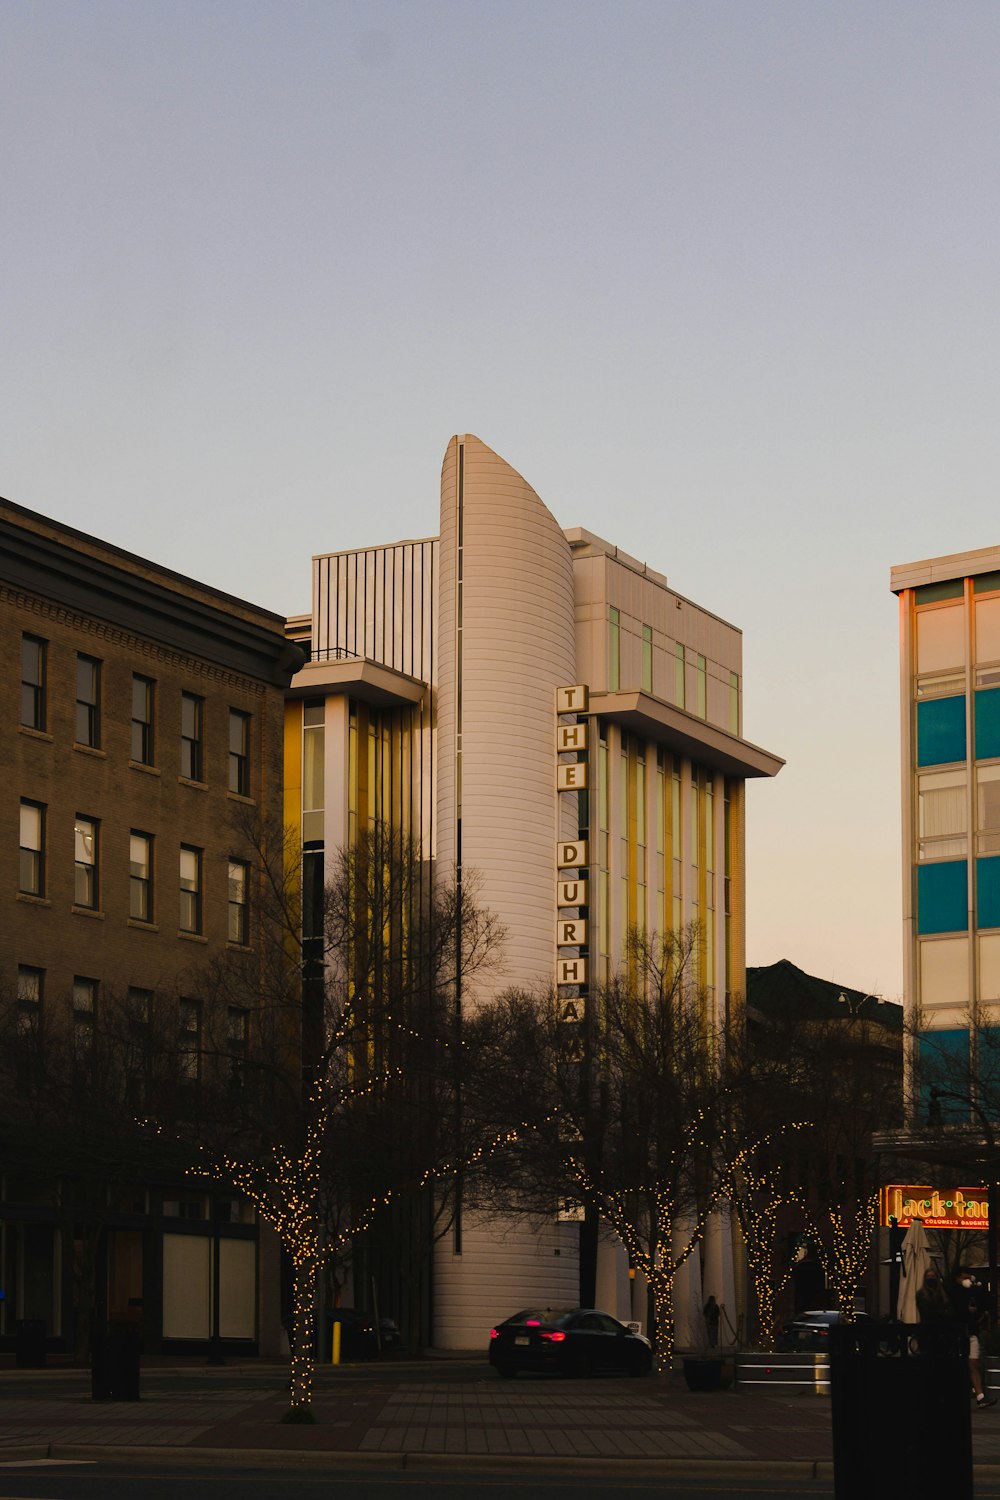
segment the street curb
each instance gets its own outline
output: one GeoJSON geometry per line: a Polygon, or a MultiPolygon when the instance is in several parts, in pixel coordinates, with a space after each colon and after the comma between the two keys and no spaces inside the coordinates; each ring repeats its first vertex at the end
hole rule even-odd
{"type": "Polygon", "coordinates": [[[681,1458],[617,1457],[574,1455],[428,1453],[343,1450],[228,1449],[179,1446],[117,1446],[52,1444],[42,1456],[64,1461],[119,1462],[132,1460],[254,1467],[357,1468],[401,1471],[480,1470],[522,1471],[529,1465],[532,1471],[557,1469],[563,1472],[583,1463],[588,1474],[645,1477],[670,1476],[685,1478],[740,1479],[759,1477],[799,1480],[832,1478],[832,1464],[827,1460],[736,1460],[681,1458]]]}

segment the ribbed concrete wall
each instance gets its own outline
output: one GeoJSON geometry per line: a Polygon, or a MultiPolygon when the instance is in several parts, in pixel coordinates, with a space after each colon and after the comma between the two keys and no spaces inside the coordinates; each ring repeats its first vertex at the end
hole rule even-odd
{"type": "MultiPolygon", "coordinates": [[[[555,959],[557,796],[555,785],[555,688],[576,682],[574,590],[570,549],[557,523],[525,480],[474,436],[453,438],[442,469],[438,665],[438,863],[455,860],[458,819],[461,814],[462,866],[482,875],[481,900],[507,924],[504,983],[530,985],[552,981],[555,959]]],[[[435,1265],[434,1341],[439,1347],[484,1349],[491,1323],[529,1305],[574,1305],[579,1294],[576,1226],[550,1223],[536,1232],[521,1224],[476,1221],[466,1214],[460,1255],[450,1234],[438,1244],[435,1265]]]]}
{"type": "Polygon", "coordinates": [[[438,798],[439,858],[448,858],[445,842],[458,819],[457,766],[461,759],[462,867],[478,869],[484,878],[483,900],[510,929],[506,952],[508,982],[528,985],[552,978],[555,955],[555,845],[558,837],[555,780],[555,688],[576,681],[573,571],[569,545],[553,517],[523,478],[476,437],[464,436],[449,443],[442,472],[438,737],[438,798]],[[459,462],[464,470],[462,489],[462,619],[459,623],[459,462]],[[459,634],[462,658],[459,683],[459,634]]]}

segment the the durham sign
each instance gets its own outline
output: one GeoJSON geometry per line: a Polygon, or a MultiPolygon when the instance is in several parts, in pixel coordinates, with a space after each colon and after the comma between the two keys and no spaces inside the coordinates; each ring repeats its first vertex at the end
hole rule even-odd
{"type": "Polygon", "coordinates": [[[982,1230],[988,1225],[988,1196],[986,1187],[957,1187],[945,1190],[922,1186],[891,1185],[882,1189],[882,1225],[887,1226],[893,1218],[900,1227],[906,1228],[916,1219],[921,1220],[927,1229],[953,1229],[982,1230]]]}
{"type": "MultiPolygon", "coordinates": [[[[584,838],[569,842],[561,841],[557,846],[556,984],[560,986],[575,985],[585,987],[588,981],[588,959],[576,953],[570,956],[565,950],[585,948],[588,942],[588,881],[584,874],[589,864],[588,842],[584,838]]],[[[589,690],[585,684],[556,688],[556,784],[558,792],[578,792],[588,787],[588,721],[561,722],[565,716],[585,715],[589,710],[589,690]],[[561,759],[570,754],[573,760],[561,759]]]]}

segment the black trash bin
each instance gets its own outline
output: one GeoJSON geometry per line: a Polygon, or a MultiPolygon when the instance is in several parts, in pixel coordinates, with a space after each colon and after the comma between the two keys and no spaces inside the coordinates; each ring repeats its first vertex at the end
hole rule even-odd
{"type": "Polygon", "coordinates": [[[838,1500],[885,1500],[886,1495],[947,1495],[949,1500],[972,1500],[973,1486],[970,1387],[967,1336],[957,1321],[922,1325],[864,1323],[832,1325],[829,1333],[834,1492],[838,1500]]]}
{"type": "Polygon", "coordinates": [[[46,1364],[46,1326],[43,1319],[23,1319],[17,1321],[15,1327],[15,1360],[17,1368],[28,1369],[44,1368],[46,1364]]]}
{"type": "Polygon", "coordinates": [[[92,1347],[92,1397],[96,1400],[123,1401],[138,1401],[140,1397],[140,1337],[138,1325],[128,1322],[112,1322],[106,1326],[95,1326],[92,1347]]]}

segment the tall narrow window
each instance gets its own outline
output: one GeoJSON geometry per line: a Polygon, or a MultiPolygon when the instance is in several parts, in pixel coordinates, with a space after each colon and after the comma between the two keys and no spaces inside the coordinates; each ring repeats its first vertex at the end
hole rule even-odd
{"type": "Polygon", "coordinates": [[[139,675],[132,676],[131,737],[131,760],[143,765],[152,765],[154,761],[154,682],[149,678],[139,675]]]}
{"type": "Polygon", "coordinates": [[[98,980],[76,976],[73,983],[73,1041],[75,1054],[78,1060],[88,1057],[93,1047],[98,984],[98,980]]]}
{"type": "MultiPolygon", "coordinates": [[[[325,781],[325,701],[306,701],[303,708],[303,799],[302,834],[304,845],[323,841],[324,835],[325,781]]],[[[355,787],[357,730],[352,708],[351,731],[351,749],[353,753],[349,786],[355,787]]]]}
{"type": "Polygon", "coordinates": [[[43,804],[22,800],[20,806],[20,835],[19,892],[42,898],[45,893],[45,864],[44,859],[45,837],[45,808],[43,804]]]}
{"type": "Polygon", "coordinates": [[[228,866],[228,938],[230,942],[244,946],[247,945],[249,932],[248,914],[248,865],[242,861],[230,859],[228,866]]]}
{"type": "Polygon", "coordinates": [[[41,731],[46,729],[46,663],[47,641],[25,633],[22,637],[21,658],[21,684],[20,723],[24,726],[41,731]]]}
{"type": "Polygon", "coordinates": [[[193,999],[181,999],[179,1006],[178,1051],[179,1073],[181,1080],[188,1083],[196,1083],[200,1077],[201,1067],[201,1010],[200,1001],[193,999]]]}
{"type": "Polygon", "coordinates": [[[75,822],[75,884],[74,901],[78,907],[97,908],[99,900],[99,826],[96,820],[77,814],[75,822]]]}
{"type": "Polygon", "coordinates": [[[198,848],[182,845],[180,849],[180,930],[189,933],[200,933],[202,928],[202,851],[198,848]]]}
{"type": "Polygon", "coordinates": [[[22,965],[18,967],[16,996],[17,1000],[17,1025],[20,1033],[37,1032],[41,1025],[41,1012],[43,993],[44,969],[22,965]]]}
{"type": "Polygon", "coordinates": [[[675,676],[674,691],[675,703],[683,709],[686,705],[685,649],[682,643],[675,642],[675,676]]]}
{"type": "Polygon", "coordinates": [[[739,717],[739,675],[734,672],[729,672],[729,731],[734,735],[738,735],[740,730],[739,717]]]}
{"type": "Polygon", "coordinates": [[[250,796],[250,715],[236,710],[230,710],[229,719],[229,742],[228,787],[231,792],[244,796],[250,796]]]}
{"type": "Polygon", "coordinates": [[[99,660],[87,655],[77,654],[76,683],[75,740],[77,744],[97,749],[100,744],[100,684],[101,664],[99,660]]]}
{"type": "Polygon", "coordinates": [[[696,667],[697,673],[696,684],[697,700],[696,713],[704,719],[707,715],[707,665],[705,655],[698,654],[696,658],[696,667]]]}
{"type": "Polygon", "coordinates": [[[129,873],[129,914],[132,919],[144,922],[153,922],[153,844],[152,835],[134,830],[130,832],[129,873]]]}
{"type": "Polygon", "coordinates": [[[249,1012],[246,1008],[230,1007],[227,1016],[227,1045],[230,1067],[230,1086],[239,1091],[243,1084],[248,1046],[249,1012]]]}
{"type": "Polygon", "coordinates": [[[181,776],[191,781],[203,781],[203,699],[192,694],[181,693],[181,776]]]}
{"type": "Polygon", "coordinates": [[[612,692],[618,692],[620,685],[620,612],[616,607],[610,607],[609,613],[608,666],[608,689],[612,692]]]}
{"type": "Polygon", "coordinates": [[[642,692],[653,693],[653,652],[652,627],[648,625],[642,625],[642,692]]]}

